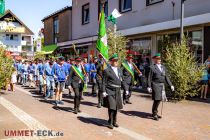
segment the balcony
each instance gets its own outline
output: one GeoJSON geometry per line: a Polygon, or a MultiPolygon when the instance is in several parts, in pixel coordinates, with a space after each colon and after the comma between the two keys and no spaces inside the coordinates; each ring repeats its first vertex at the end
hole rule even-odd
{"type": "Polygon", "coordinates": [[[33,45],[32,42],[23,40],[22,42],[21,40],[21,45],[24,46],[32,46],[33,45]]]}

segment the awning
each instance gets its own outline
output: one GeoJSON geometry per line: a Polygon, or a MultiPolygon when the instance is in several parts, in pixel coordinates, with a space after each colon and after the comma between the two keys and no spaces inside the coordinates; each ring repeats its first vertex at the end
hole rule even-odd
{"type": "Polygon", "coordinates": [[[55,44],[51,44],[53,45],[49,45],[42,47],[42,51],[39,53],[44,54],[51,54],[57,49],[57,45],[55,44]]]}
{"type": "Polygon", "coordinates": [[[70,41],[58,43],[59,48],[60,47],[67,46],[74,44],[77,45],[78,44],[82,44],[95,42],[98,38],[98,36],[94,36],[85,38],[77,39],[70,41]]]}
{"type": "MultiPolygon", "coordinates": [[[[77,49],[78,47],[91,46],[93,44],[91,43],[83,43],[85,44],[80,44],[76,45],[78,44],[75,45],[77,49]]],[[[71,45],[64,47],[60,47],[60,49],[66,49],[73,48],[73,45],[71,45]]]]}
{"type": "MultiPolygon", "coordinates": [[[[180,26],[180,19],[175,20],[169,21],[158,23],[142,26],[131,28],[119,31],[120,33],[126,36],[138,34],[147,33],[155,32],[160,31],[172,29],[179,28],[180,26]]],[[[194,16],[184,18],[183,25],[186,26],[202,25],[203,24],[210,23],[210,13],[207,13],[205,14],[194,16]]]]}

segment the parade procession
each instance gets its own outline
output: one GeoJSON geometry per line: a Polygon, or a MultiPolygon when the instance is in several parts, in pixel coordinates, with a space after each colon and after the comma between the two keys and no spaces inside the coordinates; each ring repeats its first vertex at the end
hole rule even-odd
{"type": "Polygon", "coordinates": [[[209,47],[210,23],[210,0],[204,0],[202,4],[191,0],[143,0],[68,0],[51,2],[47,0],[41,5],[42,1],[29,3],[25,0],[19,3],[14,1],[0,0],[0,140],[31,140],[35,139],[76,140],[90,139],[97,140],[180,140],[210,140],[210,134],[210,93],[210,51],[209,47]],[[40,25],[35,25],[37,19],[41,21],[40,25]],[[40,11],[35,12],[36,6],[40,7],[40,11]],[[27,12],[19,10],[24,7],[27,12]],[[36,34],[34,27],[39,29],[36,34]],[[43,14],[48,15],[43,18],[43,14]],[[65,7],[62,5],[71,5],[65,7]]]}

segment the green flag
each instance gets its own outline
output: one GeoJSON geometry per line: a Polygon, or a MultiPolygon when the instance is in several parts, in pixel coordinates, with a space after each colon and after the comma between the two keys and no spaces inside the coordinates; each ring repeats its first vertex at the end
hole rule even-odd
{"type": "Polygon", "coordinates": [[[117,20],[117,18],[121,17],[122,16],[118,11],[117,9],[114,9],[112,13],[108,18],[108,21],[110,21],[114,24],[116,24],[117,20]]]}
{"type": "Polygon", "coordinates": [[[100,52],[103,57],[107,60],[109,59],[108,52],[107,38],[106,29],[105,16],[103,8],[100,15],[99,31],[97,43],[97,47],[96,45],[98,51],[100,52]]]}
{"type": "Polygon", "coordinates": [[[5,0],[0,0],[0,13],[2,16],[5,12],[5,0]]]}

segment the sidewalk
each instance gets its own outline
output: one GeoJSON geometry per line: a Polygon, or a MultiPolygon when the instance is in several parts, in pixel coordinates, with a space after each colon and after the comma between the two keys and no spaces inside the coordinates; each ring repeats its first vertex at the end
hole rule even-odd
{"type": "MultiPolygon", "coordinates": [[[[185,101],[177,103],[172,103],[170,102],[164,103],[163,110],[163,119],[157,122],[151,119],[151,109],[152,103],[150,95],[141,93],[134,93],[131,99],[133,104],[124,106],[123,110],[118,113],[118,123],[121,127],[114,130],[111,130],[106,127],[107,119],[107,111],[105,108],[97,109],[97,97],[85,96],[81,106],[82,113],[77,115],[72,113],[73,103],[73,99],[69,99],[69,97],[64,94],[64,105],[57,108],[53,105],[51,100],[47,101],[43,100],[41,96],[37,95],[36,89],[27,88],[23,90],[18,87],[15,93],[8,93],[0,96],[9,101],[27,113],[48,128],[55,130],[64,132],[65,136],[60,139],[91,139],[95,140],[102,139],[116,140],[118,139],[122,140],[139,139],[146,138],[144,139],[165,140],[210,140],[210,104],[206,103],[191,101],[185,101]],[[29,91],[33,94],[26,92],[23,91],[29,91]]],[[[9,113],[5,108],[0,105],[0,111],[7,115],[0,116],[0,122],[3,126],[0,129],[0,138],[3,138],[2,132],[5,128],[10,129],[14,125],[16,129],[25,127],[19,120],[9,113]],[[10,115],[10,123],[4,118],[10,115]]]]}

